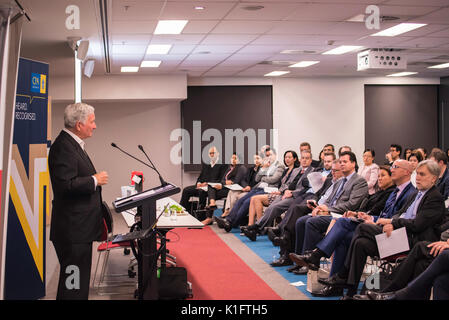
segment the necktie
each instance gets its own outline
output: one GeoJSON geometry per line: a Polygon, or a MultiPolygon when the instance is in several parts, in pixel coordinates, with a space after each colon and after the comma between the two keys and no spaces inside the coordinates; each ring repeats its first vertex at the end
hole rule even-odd
{"type": "Polygon", "coordinates": [[[344,178],[338,190],[335,194],[331,202],[330,201],[330,206],[333,206],[336,202],[343,192],[344,186],[347,181],[347,178],[344,178]]]}
{"type": "Polygon", "coordinates": [[[415,199],[411,205],[410,205],[406,211],[406,212],[401,215],[401,218],[408,219],[413,219],[416,217],[416,213],[418,205],[423,194],[422,192],[418,192],[418,193],[415,198],[415,199]]]}
{"type": "Polygon", "coordinates": [[[391,218],[394,212],[394,208],[396,201],[397,195],[399,191],[399,189],[397,186],[393,192],[392,192],[387,200],[383,210],[379,217],[384,218],[391,218]]]}

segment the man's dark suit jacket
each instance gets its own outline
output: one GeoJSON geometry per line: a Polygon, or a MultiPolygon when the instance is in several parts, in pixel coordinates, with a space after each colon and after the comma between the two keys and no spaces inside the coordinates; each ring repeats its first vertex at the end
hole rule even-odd
{"type": "Polygon", "coordinates": [[[438,228],[444,218],[445,212],[444,199],[436,187],[434,186],[426,192],[417,209],[416,217],[413,219],[405,219],[400,217],[407,209],[415,199],[415,196],[411,196],[407,204],[396,214],[392,218],[392,224],[395,230],[404,226],[406,229],[410,245],[412,248],[418,241],[438,241],[440,235],[438,231],[438,228]]]}
{"type": "Polygon", "coordinates": [[[51,146],[48,159],[49,169],[54,197],[53,202],[50,235],[50,240],[54,242],[65,243],[87,243],[100,240],[103,230],[103,225],[101,187],[95,188],[94,179],[91,177],[97,172],[87,155],[80,146],[66,131],[62,131],[51,146]]]}
{"type": "Polygon", "coordinates": [[[204,164],[203,162],[201,172],[198,178],[196,183],[212,182],[216,182],[216,183],[220,182],[220,181],[224,174],[227,168],[227,166],[222,164],[215,164],[212,168],[210,164],[204,164]]]}

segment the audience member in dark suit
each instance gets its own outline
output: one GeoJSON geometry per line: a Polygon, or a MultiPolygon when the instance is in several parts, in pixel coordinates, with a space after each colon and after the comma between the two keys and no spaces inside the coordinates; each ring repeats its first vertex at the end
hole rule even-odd
{"type": "MultiPolygon", "coordinates": [[[[310,143],[306,142],[302,142],[300,145],[300,153],[301,155],[303,151],[309,151],[312,156],[311,146],[310,143]]],[[[311,165],[313,168],[317,168],[320,167],[321,160],[314,160],[312,159],[311,165]]]]}
{"type": "Polygon", "coordinates": [[[302,169],[299,162],[298,157],[295,151],[289,150],[284,153],[284,160],[286,168],[281,179],[280,186],[277,191],[274,191],[269,194],[264,194],[253,196],[250,201],[249,214],[248,213],[249,218],[248,225],[253,225],[255,221],[256,217],[259,218],[263,215],[263,206],[268,207],[282,197],[284,193],[300,173],[302,169]]]}
{"type": "Polygon", "coordinates": [[[418,192],[412,196],[406,205],[396,214],[390,219],[381,218],[377,220],[376,224],[369,224],[365,223],[361,224],[357,227],[353,238],[351,242],[344,266],[338,273],[327,280],[319,280],[328,285],[344,287],[349,287],[347,294],[350,297],[355,294],[368,256],[378,256],[378,251],[375,236],[384,232],[389,236],[393,230],[405,227],[409,241],[410,249],[419,241],[437,241],[439,237],[438,231],[434,227],[442,223],[445,213],[444,200],[435,185],[440,173],[440,170],[437,163],[431,160],[424,160],[418,165],[417,172],[417,186],[418,192]]]}
{"type": "MultiPolygon", "coordinates": [[[[245,235],[249,237],[252,241],[256,241],[257,233],[262,231],[264,227],[271,225],[273,221],[289,208],[289,207],[295,200],[297,198],[304,193],[303,181],[307,181],[307,175],[314,169],[311,167],[312,157],[310,152],[307,150],[301,153],[300,167],[296,176],[283,186],[280,194],[276,196],[272,202],[265,211],[262,217],[262,210],[260,210],[260,215],[261,217],[253,227],[249,227],[244,230],[245,235]]],[[[253,202],[253,198],[250,200],[253,202]]]]}
{"type": "Polygon", "coordinates": [[[103,171],[98,173],[93,165],[84,148],[84,140],[92,136],[94,128],[96,130],[94,107],[83,103],[75,103],[67,106],[64,113],[64,127],[50,148],[48,162],[53,192],[53,201],[50,238],[54,245],[60,266],[60,271],[57,295],[56,299],[88,299],[91,269],[92,251],[92,241],[100,241],[103,231],[103,224],[101,186],[108,183],[108,174],[103,171]],[[73,274],[67,270],[67,266],[76,266],[79,270],[79,288],[67,288],[65,279],[73,274]]]}
{"type": "MultiPolygon", "coordinates": [[[[409,181],[410,177],[410,164],[404,160],[396,160],[395,165],[403,165],[406,169],[403,170],[396,168],[390,171],[388,166],[381,166],[379,176],[379,191],[362,202],[359,212],[348,211],[341,218],[334,220],[335,223],[322,241],[319,242],[314,250],[301,256],[297,256],[295,260],[299,265],[315,270],[319,269],[319,262],[322,257],[329,257],[333,254],[332,266],[330,272],[330,276],[336,274],[342,267],[355,230],[359,223],[372,223],[379,218],[391,218],[404,204],[410,195],[416,190],[409,181]],[[396,183],[400,187],[394,187],[396,183]]],[[[342,289],[325,286],[323,289],[315,293],[316,296],[337,296],[342,294],[342,289]]]]}
{"type": "Polygon", "coordinates": [[[199,197],[199,208],[204,208],[206,204],[207,198],[207,192],[199,188],[208,186],[208,182],[218,183],[221,179],[226,168],[226,166],[218,163],[219,161],[219,155],[218,150],[214,147],[209,149],[210,164],[202,164],[202,169],[200,174],[197,180],[195,185],[185,187],[183,190],[180,205],[190,211],[189,200],[191,196],[199,197]]]}
{"type": "Polygon", "coordinates": [[[312,211],[312,215],[299,218],[296,223],[296,240],[295,253],[290,253],[290,259],[295,259],[299,253],[303,253],[314,249],[319,241],[321,241],[332,219],[331,213],[343,215],[346,211],[353,211],[358,209],[363,199],[368,196],[368,186],[366,180],[355,172],[356,157],[354,153],[350,152],[343,152],[339,160],[341,169],[344,177],[338,181],[329,197],[324,204],[319,205],[312,211]]]}
{"type": "Polygon", "coordinates": [[[258,182],[254,188],[247,194],[237,201],[226,218],[214,217],[217,223],[218,227],[224,229],[227,233],[234,227],[236,227],[246,219],[248,213],[251,197],[260,194],[266,193],[264,189],[266,187],[278,187],[285,168],[283,164],[276,160],[276,155],[273,149],[270,149],[269,153],[270,155],[263,160],[262,168],[258,172],[255,179],[258,182]]]}
{"type": "Polygon", "coordinates": [[[447,167],[448,158],[444,152],[442,150],[435,148],[431,153],[429,157],[429,159],[436,161],[438,163],[441,172],[438,180],[436,184],[442,196],[446,199],[449,197],[449,171],[447,167]]]}
{"type": "Polygon", "coordinates": [[[227,197],[223,214],[220,216],[223,218],[227,216],[237,200],[238,200],[247,194],[257,183],[255,178],[262,164],[260,156],[256,154],[253,158],[254,165],[249,167],[246,174],[244,178],[241,182],[242,190],[230,190],[227,197]]]}
{"type": "MultiPolygon", "coordinates": [[[[332,192],[333,187],[335,184],[343,175],[341,171],[339,161],[334,159],[331,166],[331,174],[328,174],[322,187],[316,192],[311,188],[301,196],[299,198],[300,202],[290,206],[285,215],[278,228],[272,229],[268,229],[268,236],[275,246],[280,246],[280,257],[271,263],[272,266],[276,267],[280,266],[291,265],[292,263],[289,257],[289,253],[294,251],[296,242],[295,235],[295,225],[297,219],[311,212],[314,207],[307,201],[311,201],[315,204],[318,199],[318,205],[324,203],[332,192]]],[[[300,268],[289,269],[290,272],[296,272],[300,268]]],[[[332,158],[334,158],[335,154],[332,154],[332,158]]]]}
{"type": "MultiPolygon", "coordinates": [[[[404,288],[426,270],[436,257],[443,252],[443,250],[449,249],[449,229],[446,229],[441,235],[440,241],[436,242],[421,241],[416,244],[407,256],[391,274],[391,282],[383,289],[379,291],[367,290],[365,295],[356,295],[354,298],[358,300],[382,300],[390,298],[394,292],[398,291],[404,288]]],[[[422,297],[427,300],[430,295],[430,290],[424,290],[422,297]]],[[[449,228],[447,224],[441,228],[449,228]]]]}
{"type": "Polygon", "coordinates": [[[206,225],[212,224],[213,220],[212,218],[214,210],[217,208],[215,201],[224,198],[228,196],[229,189],[225,187],[227,185],[238,184],[240,185],[244,178],[246,174],[246,167],[237,163],[239,163],[239,159],[236,153],[234,153],[231,158],[231,163],[225,171],[220,183],[214,186],[208,185],[208,194],[209,206],[205,208],[207,208],[207,215],[206,219],[201,222],[206,225]]]}
{"type": "Polygon", "coordinates": [[[390,152],[385,155],[386,160],[385,164],[392,166],[394,162],[400,158],[402,152],[402,148],[400,145],[396,144],[391,144],[390,147],[390,152]]]}

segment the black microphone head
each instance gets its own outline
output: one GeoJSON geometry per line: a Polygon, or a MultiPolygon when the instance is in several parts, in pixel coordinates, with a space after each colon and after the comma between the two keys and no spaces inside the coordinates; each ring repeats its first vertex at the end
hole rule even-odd
{"type": "Polygon", "coordinates": [[[111,145],[113,147],[117,148],[117,145],[116,144],[112,142],[111,145]]]}
{"type": "Polygon", "coordinates": [[[138,148],[143,151],[143,146],[142,145],[138,145],[138,148]]]}

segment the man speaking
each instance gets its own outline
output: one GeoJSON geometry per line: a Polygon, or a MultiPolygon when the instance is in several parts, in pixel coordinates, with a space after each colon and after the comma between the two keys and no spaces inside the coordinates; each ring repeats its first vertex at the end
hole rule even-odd
{"type": "Polygon", "coordinates": [[[53,202],[50,235],[50,239],[53,243],[60,265],[60,272],[57,295],[56,299],[88,299],[91,269],[92,253],[92,242],[100,240],[103,231],[101,186],[108,182],[108,174],[104,172],[97,172],[85,150],[85,139],[91,137],[96,126],[94,110],[92,106],[82,103],[76,103],[67,106],[64,112],[64,127],[50,148],[48,163],[54,197],[53,202]]]}

